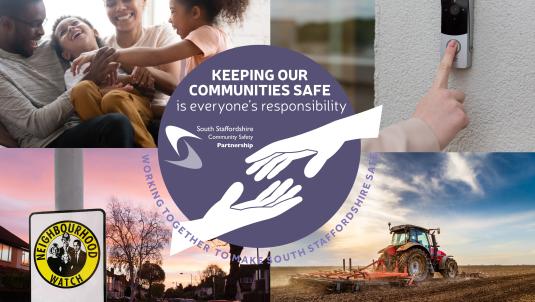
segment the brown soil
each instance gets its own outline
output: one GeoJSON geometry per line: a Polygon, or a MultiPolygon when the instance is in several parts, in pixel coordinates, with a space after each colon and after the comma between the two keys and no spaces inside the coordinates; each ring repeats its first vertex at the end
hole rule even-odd
{"type": "MultiPolygon", "coordinates": [[[[535,302],[535,267],[529,266],[472,266],[459,268],[464,272],[470,273],[479,272],[485,278],[458,278],[454,280],[446,280],[436,275],[433,280],[410,287],[399,288],[393,287],[367,287],[356,293],[343,293],[337,294],[329,293],[324,286],[286,286],[272,287],[271,302],[288,301],[331,301],[335,302],[356,301],[400,301],[442,301],[446,302],[463,301],[492,302],[496,301],[535,302]]],[[[272,268],[272,276],[277,279],[277,268],[272,268]]]]}

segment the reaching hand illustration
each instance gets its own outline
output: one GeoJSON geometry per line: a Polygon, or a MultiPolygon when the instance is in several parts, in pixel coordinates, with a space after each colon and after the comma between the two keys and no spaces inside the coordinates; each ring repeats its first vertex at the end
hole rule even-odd
{"type": "MultiPolygon", "coordinates": [[[[303,189],[300,185],[293,186],[293,180],[288,178],[285,182],[276,181],[263,191],[253,200],[237,204],[236,203],[242,195],[244,190],[243,184],[239,182],[233,183],[220,200],[213,205],[201,219],[183,222],[180,224],[198,239],[205,240],[216,238],[230,232],[253,224],[280,216],[302,202],[302,197],[296,195],[303,189]]],[[[194,245],[190,240],[185,239],[175,230],[173,236],[171,247],[171,255],[175,254],[188,248],[194,245]]]]}
{"type": "MultiPolygon", "coordinates": [[[[301,191],[302,187],[299,185],[292,187],[293,183],[293,179],[289,179],[284,182],[277,181],[272,184],[265,190],[259,194],[257,198],[251,201],[245,202],[230,207],[235,210],[245,211],[258,217],[262,215],[265,220],[279,216],[302,201],[302,197],[295,197],[301,191]],[[266,211],[253,211],[253,209],[272,209],[276,207],[278,208],[269,212],[266,211]],[[259,212],[257,216],[255,212],[259,212]],[[276,206],[281,205],[280,208],[276,206]]],[[[244,187],[239,183],[235,183],[236,186],[241,185],[242,189],[244,187]]],[[[209,211],[207,215],[211,212],[209,211]]]]}
{"type": "Polygon", "coordinates": [[[267,177],[267,179],[271,179],[275,177],[293,161],[302,158],[312,156],[305,168],[304,173],[306,177],[313,178],[333,155],[337,153],[344,143],[351,140],[378,137],[382,111],[382,105],[373,109],[331,123],[321,127],[299,135],[272,143],[263,148],[246,158],[246,163],[252,164],[246,171],[247,175],[251,175],[255,173],[254,181],[260,181],[267,177]]]}

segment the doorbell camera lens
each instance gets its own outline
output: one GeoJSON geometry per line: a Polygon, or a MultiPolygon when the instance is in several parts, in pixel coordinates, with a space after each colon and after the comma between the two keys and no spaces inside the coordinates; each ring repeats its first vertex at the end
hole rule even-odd
{"type": "Polygon", "coordinates": [[[461,7],[456,4],[455,4],[450,7],[450,14],[454,16],[460,15],[459,14],[461,11],[461,7]]]}

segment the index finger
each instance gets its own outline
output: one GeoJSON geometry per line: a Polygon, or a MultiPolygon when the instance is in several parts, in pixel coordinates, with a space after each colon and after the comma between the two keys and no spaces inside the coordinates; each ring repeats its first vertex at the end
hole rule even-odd
{"type": "Polygon", "coordinates": [[[99,49],[97,53],[93,53],[92,55],[87,55],[85,59],[86,61],[90,61],[97,66],[102,67],[106,66],[107,65],[112,61],[113,61],[113,56],[115,52],[115,49],[107,47],[102,47],[104,48],[99,49]]]}
{"type": "Polygon", "coordinates": [[[116,50],[112,48],[108,48],[107,50],[102,53],[99,57],[93,58],[95,61],[99,61],[106,65],[115,60],[115,56],[116,50]]]}
{"type": "Polygon", "coordinates": [[[78,75],[80,72],[81,65],[85,64],[83,59],[82,56],[80,56],[73,61],[71,65],[71,71],[74,76],[78,75]]]}
{"type": "Polygon", "coordinates": [[[448,88],[449,75],[451,71],[453,64],[455,58],[457,53],[458,42],[453,40],[454,41],[450,41],[440,64],[438,70],[435,80],[434,85],[435,88],[448,88]]]}
{"type": "Polygon", "coordinates": [[[246,158],[245,161],[248,164],[250,164],[261,160],[273,155],[273,154],[278,152],[274,151],[273,144],[273,142],[272,144],[268,145],[257,151],[253,154],[246,158]]]}

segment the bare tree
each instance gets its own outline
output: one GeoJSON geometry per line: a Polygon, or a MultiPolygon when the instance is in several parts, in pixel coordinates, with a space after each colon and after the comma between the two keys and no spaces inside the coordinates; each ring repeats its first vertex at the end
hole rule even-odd
{"type": "Polygon", "coordinates": [[[169,241],[171,232],[165,225],[160,215],[155,211],[147,211],[140,208],[132,208],[130,204],[126,202],[121,202],[116,198],[112,198],[108,205],[108,211],[106,221],[107,234],[106,234],[110,263],[128,273],[130,280],[130,288],[131,290],[130,301],[135,301],[136,297],[136,290],[139,283],[138,271],[144,262],[148,261],[160,264],[162,259],[162,251],[169,241]]]}

